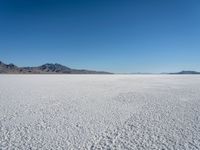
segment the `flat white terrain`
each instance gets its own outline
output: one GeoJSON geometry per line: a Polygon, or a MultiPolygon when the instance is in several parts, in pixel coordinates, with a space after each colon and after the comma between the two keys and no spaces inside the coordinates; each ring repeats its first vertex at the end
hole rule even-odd
{"type": "Polygon", "coordinates": [[[200,76],[196,75],[119,75],[0,75],[0,149],[77,149],[148,149],[159,149],[200,150],[200,76]]]}

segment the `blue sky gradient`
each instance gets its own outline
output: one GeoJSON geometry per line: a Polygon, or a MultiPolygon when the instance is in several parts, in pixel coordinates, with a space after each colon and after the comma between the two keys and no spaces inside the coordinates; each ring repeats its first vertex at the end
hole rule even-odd
{"type": "Polygon", "coordinates": [[[82,68],[115,72],[150,72],[154,73],[163,72],[171,72],[183,70],[195,70],[200,71],[200,0],[0,0],[0,60],[8,63],[12,62],[20,66],[33,66],[42,64],[48,62],[57,62],[73,68],[82,68]]]}

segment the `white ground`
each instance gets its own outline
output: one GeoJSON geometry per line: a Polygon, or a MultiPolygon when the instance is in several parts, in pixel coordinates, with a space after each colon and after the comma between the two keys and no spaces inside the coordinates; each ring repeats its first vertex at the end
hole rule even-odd
{"type": "Polygon", "coordinates": [[[183,150],[200,149],[200,76],[142,75],[0,75],[0,149],[97,149],[176,149],[183,150]]]}

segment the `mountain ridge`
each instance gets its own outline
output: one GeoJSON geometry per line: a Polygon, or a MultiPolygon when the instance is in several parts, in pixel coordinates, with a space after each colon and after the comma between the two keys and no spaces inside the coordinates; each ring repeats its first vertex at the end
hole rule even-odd
{"type": "Polygon", "coordinates": [[[188,70],[184,70],[179,72],[173,73],[168,73],[171,74],[200,74],[200,72],[188,70]]]}
{"type": "Polygon", "coordinates": [[[56,63],[47,63],[39,66],[33,67],[19,67],[11,63],[10,64],[6,64],[1,61],[0,62],[0,74],[111,74],[113,73],[102,71],[98,71],[82,69],[73,69],[63,65],[56,63]]]}

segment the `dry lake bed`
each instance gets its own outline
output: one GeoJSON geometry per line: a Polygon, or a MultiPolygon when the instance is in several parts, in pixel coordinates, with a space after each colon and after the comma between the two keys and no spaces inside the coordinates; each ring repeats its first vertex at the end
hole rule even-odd
{"type": "Polygon", "coordinates": [[[0,75],[0,150],[9,149],[82,149],[112,149],[149,150],[153,149],[166,150],[176,149],[183,150],[200,150],[200,76],[196,75],[97,75],[0,75]]]}

